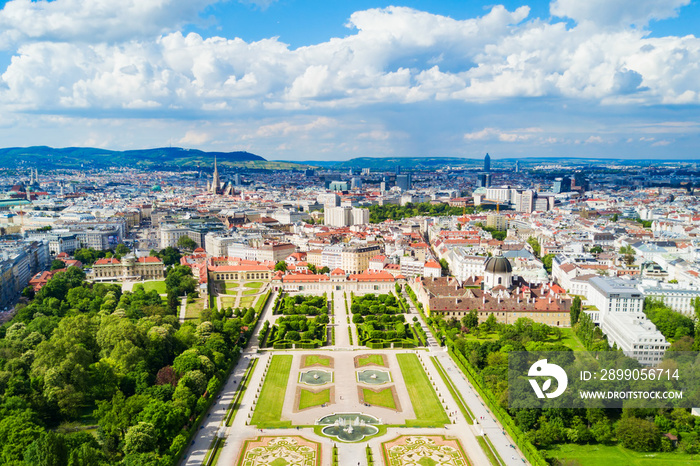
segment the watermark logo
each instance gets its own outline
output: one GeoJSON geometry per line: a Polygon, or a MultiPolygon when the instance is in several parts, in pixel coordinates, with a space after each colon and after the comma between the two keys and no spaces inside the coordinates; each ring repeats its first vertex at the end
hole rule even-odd
{"type": "Polygon", "coordinates": [[[533,377],[547,377],[541,388],[536,380],[532,379],[528,379],[529,382],[538,398],[555,398],[559,396],[567,389],[568,379],[566,372],[559,365],[547,363],[547,359],[540,359],[531,366],[528,372],[528,376],[533,377]],[[545,393],[550,389],[552,382],[552,378],[557,381],[557,389],[550,393],[545,393]]]}

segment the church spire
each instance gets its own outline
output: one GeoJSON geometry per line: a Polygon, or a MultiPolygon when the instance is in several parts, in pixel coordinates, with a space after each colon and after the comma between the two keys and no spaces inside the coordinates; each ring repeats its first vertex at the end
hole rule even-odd
{"type": "Polygon", "coordinates": [[[215,154],[214,168],[213,179],[212,178],[211,192],[216,193],[219,191],[220,187],[220,182],[217,164],[217,159],[215,154]]]}

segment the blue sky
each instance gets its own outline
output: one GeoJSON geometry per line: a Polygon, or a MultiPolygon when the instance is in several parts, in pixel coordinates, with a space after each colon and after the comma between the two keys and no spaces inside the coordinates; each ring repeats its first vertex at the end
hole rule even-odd
{"type": "Polygon", "coordinates": [[[364,0],[303,1],[299,0],[63,0],[43,1],[13,0],[0,3],[0,146],[97,146],[116,150],[171,145],[208,150],[247,150],[272,160],[321,160],[373,156],[447,156],[480,157],[487,151],[495,158],[534,156],[666,159],[699,159],[700,135],[700,7],[696,0],[567,0],[483,3],[460,0],[387,2],[364,0]]]}

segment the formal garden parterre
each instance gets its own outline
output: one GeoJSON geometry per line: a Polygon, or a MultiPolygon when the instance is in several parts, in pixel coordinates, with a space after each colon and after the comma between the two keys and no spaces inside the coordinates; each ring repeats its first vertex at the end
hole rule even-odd
{"type": "Polygon", "coordinates": [[[309,296],[301,295],[280,297],[274,307],[274,314],[282,314],[271,328],[264,345],[278,349],[301,348],[310,349],[326,345],[328,341],[327,325],[330,321],[325,293],[323,296],[309,296]]]}
{"type": "Polygon", "coordinates": [[[421,341],[414,332],[411,326],[406,322],[405,311],[395,296],[387,294],[378,295],[370,294],[359,296],[353,294],[351,307],[352,321],[357,327],[358,337],[361,344],[373,349],[390,348],[412,348],[420,345],[421,341]]]}

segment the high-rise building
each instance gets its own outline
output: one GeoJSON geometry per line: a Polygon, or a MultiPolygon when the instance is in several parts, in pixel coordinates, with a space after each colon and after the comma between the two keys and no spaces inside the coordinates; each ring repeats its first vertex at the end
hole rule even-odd
{"type": "Polygon", "coordinates": [[[572,180],[571,187],[571,191],[582,191],[584,192],[589,190],[589,183],[585,174],[581,172],[576,172],[572,180]]]}
{"type": "Polygon", "coordinates": [[[488,173],[480,173],[478,177],[477,184],[478,187],[488,188],[491,187],[491,175],[488,173]]]}
{"type": "Polygon", "coordinates": [[[531,190],[526,190],[521,193],[520,198],[520,203],[516,206],[518,211],[523,212],[531,212],[535,209],[536,193],[531,190]]]}
{"type": "Polygon", "coordinates": [[[516,160],[515,165],[515,173],[519,173],[520,169],[519,165],[519,161],[516,160]]]}
{"type": "Polygon", "coordinates": [[[362,179],[359,177],[353,177],[351,180],[351,189],[361,189],[362,187],[362,179]]]}
{"type": "Polygon", "coordinates": [[[491,160],[489,155],[488,152],[484,158],[484,166],[483,170],[486,172],[490,172],[491,164],[491,160]]]}
{"type": "Polygon", "coordinates": [[[558,177],[560,178],[555,178],[553,186],[553,193],[557,194],[565,192],[569,192],[571,189],[571,180],[567,177],[558,177]]]}
{"type": "Polygon", "coordinates": [[[396,185],[403,191],[407,191],[411,189],[412,186],[411,173],[404,175],[397,175],[396,180],[396,185]]]}
{"type": "Polygon", "coordinates": [[[398,175],[401,173],[401,167],[398,165],[396,165],[395,170],[395,174],[398,175]]]}

